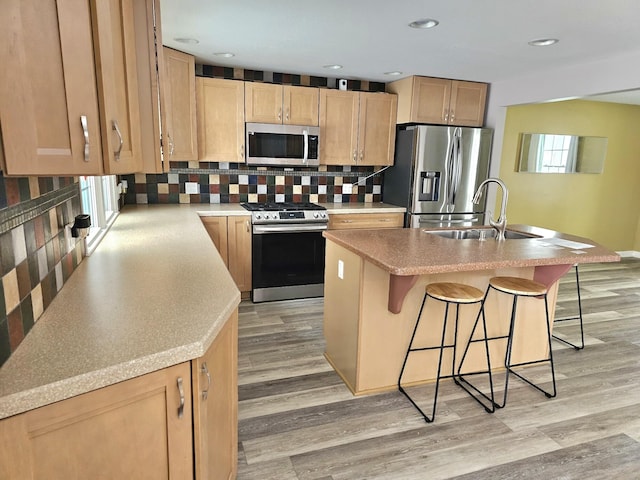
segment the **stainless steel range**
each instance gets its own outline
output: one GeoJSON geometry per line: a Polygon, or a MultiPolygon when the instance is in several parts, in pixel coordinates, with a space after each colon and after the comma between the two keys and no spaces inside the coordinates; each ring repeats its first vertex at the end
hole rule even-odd
{"type": "Polygon", "coordinates": [[[324,274],[325,240],[321,232],[327,229],[328,217],[325,207],[311,203],[276,202],[274,203],[241,203],[242,207],[252,212],[252,301],[257,302],[314,297],[322,296],[324,289],[324,274]]]}

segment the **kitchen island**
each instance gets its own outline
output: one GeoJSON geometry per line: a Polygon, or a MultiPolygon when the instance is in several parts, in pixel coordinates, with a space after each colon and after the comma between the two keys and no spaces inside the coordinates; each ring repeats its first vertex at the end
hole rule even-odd
{"type": "MultiPolygon", "coordinates": [[[[357,231],[328,231],[324,233],[327,240],[325,275],[324,329],[326,344],[325,356],[355,395],[397,389],[397,379],[421,302],[426,284],[441,281],[466,283],[485,291],[491,277],[499,275],[518,276],[535,280],[548,285],[550,314],[553,319],[559,278],[575,264],[619,261],[617,254],[587,239],[535,227],[516,225],[507,230],[522,232],[524,238],[503,241],[446,238],[418,229],[361,230],[357,231]]],[[[545,331],[533,331],[525,326],[514,333],[514,362],[533,360],[545,357],[547,347],[545,331]]],[[[424,351],[413,355],[404,376],[408,384],[434,380],[437,363],[435,351],[424,351]]],[[[510,309],[509,298],[489,297],[486,307],[489,335],[504,334],[508,324],[510,309]]],[[[439,343],[438,332],[444,308],[437,302],[432,302],[424,312],[437,324],[419,340],[423,344],[439,343]]],[[[463,306],[460,312],[459,341],[467,340],[479,306],[463,306]]],[[[519,302],[519,316],[544,315],[544,303],[526,297],[519,302]]],[[[495,341],[490,344],[492,365],[503,365],[505,341],[495,341]]],[[[471,347],[467,362],[469,370],[485,362],[480,343],[471,347]]],[[[451,357],[447,351],[443,361],[444,375],[450,374],[451,357]]],[[[453,340],[453,332],[449,332],[449,341],[453,340]]]]}

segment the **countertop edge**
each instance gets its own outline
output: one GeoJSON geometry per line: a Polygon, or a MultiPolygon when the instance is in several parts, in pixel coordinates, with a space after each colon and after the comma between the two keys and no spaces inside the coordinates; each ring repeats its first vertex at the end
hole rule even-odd
{"type": "MultiPolygon", "coordinates": [[[[0,394],[0,420],[44,406],[175,365],[195,359],[204,355],[241,300],[240,293],[225,268],[224,276],[216,277],[215,271],[210,272],[216,280],[212,282],[198,276],[193,281],[208,284],[198,290],[216,295],[214,311],[190,308],[199,316],[195,330],[186,333],[172,345],[166,341],[167,347],[153,351],[154,346],[142,348],[139,356],[133,351],[131,355],[118,355],[121,361],[105,362],[96,368],[74,368],[74,359],[79,356],[73,354],[70,360],[55,365],[62,372],[45,375],[43,380],[22,382],[13,380],[28,374],[31,368],[41,368],[30,364],[46,363],[46,353],[39,350],[42,336],[13,353],[16,358],[7,371],[7,363],[1,368],[2,378],[14,382],[0,394]]],[[[169,243],[186,233],[191,233],[190,247],[202,247],[202,251],[196,248],[191,258],[198,259],[207,267],[222,268],[222,261],[200,220],[199,209],[192,207],[182,208],[173,206],[139,207],[124,211],[134,211],[134,220],[138,219],[139,212],[160,212],[144,219],[150,221],[141,223],[166,222],[175,217],[180,232],[169,236],[169,243]],[[202,256],[208,252],[215,255],[202,262],[202,256]]],[[[96,281],[96,272],[103,273],[104,262],[97,261],[102,248],[105,252],[101,254],[110,260],[118,243],[110,231],[94,254],[84,259],[53,301],[50,307],[36,323],[33,329],[47,327],[43,331],[63,325],[59,321],[63,311],[74,310],[73,302],[83,302],[84,298],[76,298],[70,294],[86,281],[96,281]]],[[[184,321],[179,315],[167,314],[166,335],[172,338],[171,333],[184,321]]],[[[130,220],[116,237],[124,235],[122,245],[127,251],[131,250],[130,220]]],[[[162,287],[168,302],[175,303],[175,285],[162,287]]],[[[159,313],[152,308],[139,319],[140,328],[159,313]]],[[[149,295],[149,289],[158,286],[152,282],[135,291],[141,298],[149,295]]],[[[114,225],[122,224],[127,217],[121,215],[114,225]]],[[[144,225],[135,235],[145,237],[144,225]]],[[[65,335],[75,336],[74,328],[69,328],[65,335]]],[[[151,230],[154,241],[159,238],[157,230],[151,230]]],[[[173,242],[160,247],[161,253],[167,247],[174,247],[173,242]]],[[[87,322],[87,329],[96,328],[92,323],[87,322]]],[[[84,287],[78,291],[92,293],[84,287]]]]}

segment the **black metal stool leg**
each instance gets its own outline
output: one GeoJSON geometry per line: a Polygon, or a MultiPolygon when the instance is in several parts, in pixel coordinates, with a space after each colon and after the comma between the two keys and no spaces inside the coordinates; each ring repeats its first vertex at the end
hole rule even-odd
{"type": "Polygon", "coordinates": [[[555,335],[551,337],[567,345],[572,347],[576,350],[584,349],[584,336],[583,317],[581,301],[580,282],[579,277],[578,267],[577,263],[574,268],[575,268],[576,285],[577,293],[577,299],[579,315],[575,317],[560,318],[553,321],[558,322],[579,319],[580,327],[580,338],[581,338],[579,346],[555,335]]]}
{"type": "Polygon", "coordinates": [[[502,405],[497,405],[498,408],[502,408],[506,405],[507,394],[508,378],[510,373],[514,375],[523,381],[536,389],[542,393],[548,398],[552,398],[556,396],[556,388],[555,373],[552,349],[552,339],[548,306],[547,295],[544,294],[546,328],[549,353],[549,358],[545,359],[526,362],[522,362],[517,364],[511,364],[511,353],[513,330],[517,300],[518,295],[514,295],[514,300],[512,314],[512,321],[509,338],[509,344],[507,348],[507,354],[505,363],[507,374],[505,385],[504,399],[502,405]],[[548,392],[512,369],[515,367],[530,365],[544,362],[549,362],[551,370],[552,382],[552,392],[548,392]]]}
{"type": "MultiPolygon", "coordinates": [[[[398,381],[398,388],[408,399],[412,404],[420,413],[428,424],[434,422],[437,403],[437,398],[439,390],[439,386],[441,375],[442,360],[444,348],[450,347],[445,344],[446,330],[449,313],[449,302],[445,302],[445,311],[440,347],[413,348],[413,343],[422,315],[422,314],[428,295],[425,295],[411,339],[398,381]],[[402,378],[409,354],[416,351],[430,350],[433,349],[439,349],[439,358],[435,386],[435,390],[431,418],[422,410],[401,385],[402,378]]],[[[458,310],[456,310],[456,327],[457,321],[458,310]]]]}
{"type": "Polygon", "coordinates": [[[493,413],[495,410],[495,401],[493,381],[491,366],[484,306],[489,290],[487,289],[483,299],[475,321],[468,341],[463,352],[457,371],[453,370],[455,372],[454,379],[455,383],[468,393],[474,400],[484,407],[487,413],[493,413]],[[482,371],[461,373],[470,345],[478,341],[483,341],[484,345],[487,362],[487,371],[482,371]],[[489,396],[463,377],[468,376],[481,375],[487,373],[489,382],[490,396],[489,396]],[[482,315],[483,338],[474,340],[473,338],[482,315]],[[483,402],[479,397],[484,398],[488,403],[483,402]]]}

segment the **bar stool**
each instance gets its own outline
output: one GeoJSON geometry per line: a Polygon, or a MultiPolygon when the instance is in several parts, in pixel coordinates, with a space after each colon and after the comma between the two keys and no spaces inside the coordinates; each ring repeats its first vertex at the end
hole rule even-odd
{"type": "MultiPolygon", "coordinates": [[[[427,423],[432,423],[435,417],[440,378],[452,378],[455,371],[456,350],[459,310],[461,305],[481,304],[484,296],[482,291],[472,286],[456,283],[440,282],[428,284],[425,288],[425,294],[420,308],[398,380],[398,388],[421,414],[427,423]],[[439,355],[431,418],[423,411],[405,390],[401,383],[409,355],[414,351],[439,350],[439,355]],[[414,340],[420,323],[427,298],[431,298],[445,303],[445,309],[440,344],[422,347],[414,347],[414,340]],[[449,308],[451,304],[456,305],[453,343],[445,344],[449,312],[449,308]],[[452,375],[441,375],[443,354],[445,349],[452,349],[452,375]]],[[[488,343],[486,347],[488,356],[488,343]]]]}
{"type": "MultiPolygon", "coordinates": [[[[509,331],[507,335],[497,336],[487,338],[485,329],[485,341],[501,339],[507,339],[507,343],[504,362],[506,370],[504,388],[504,396],[501,404],[495,403],[492,378],[489,366],[489,372],[477,372],[461,374],[469,347],[472,342],[477,324],[477,319],[461,359],[455,379],[460,381],[469,386],[497,408],[503,408],[506,404],[509,378],[511,374],[543,393],[548,398],[556,397],[556,385],[553,358],[551,345],[552,339],[547,298],[547,287],[541,283],[531,280],[517,277],[500,276],[491,278],[481,307],[483,312],[487,296],[491,290],[514,296],[511,310],[509,331]],[[530,297],[543,299],[545,306],[545,321],[549,354],[547,358],[531,361],[516,363],[511,363],[513,340],[516,321],[517,304],[519,297],[530,297]],[[551,370],[552,384],[552,392],[547,391],[513,370],[516,367],[538,364],[548,362],[551,370]],[[463,377],[467,375],[474,375],[481,373],[489,373],[491,388],[490,398],[463,377]]],[[[490,365],[489,357],[487,357],[487,365],[490,365]]],[[[474,394],[465,388],[472,396],[474,394]]],[[[476,400],[482,403],[475,395],[476,400]]]]}
{"type": "Polygon", "coordinates": [[[568,345],[572,347],[576,350],[584,349],[584,337],[583,320],[581,300],[580,283],[578,268],[578,264],[574,265],[575,270],[576,288],[577,292],[578,316],[567,317],[559,318],[555,318],[553,322],[560,322],[579,319],[580,327],[580,346],[579,346],[568,341],[555,335],[552,335],[553,338],[568,345]]]}

